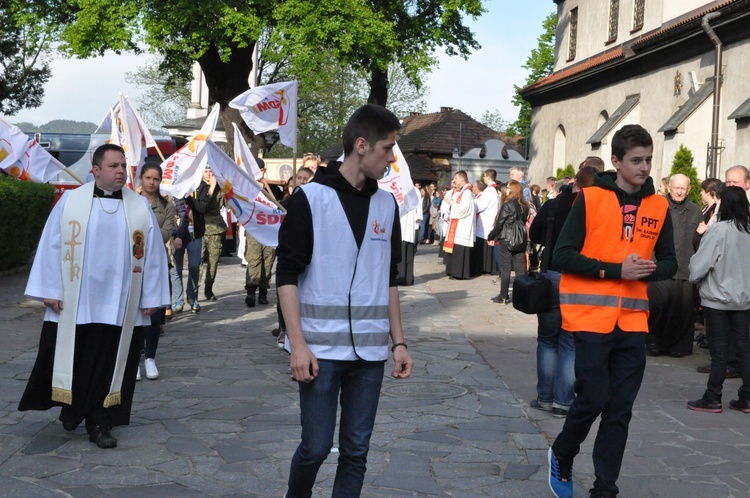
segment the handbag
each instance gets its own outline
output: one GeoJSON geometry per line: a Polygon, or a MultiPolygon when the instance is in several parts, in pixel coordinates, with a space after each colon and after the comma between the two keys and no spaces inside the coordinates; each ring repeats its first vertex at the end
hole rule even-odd
{"type": "Polygon", "coordinates": [[[517,217],[511,229],[511,233],[508,240],[509,251],[512,253],[516,253],[525,251],[528,243],[528,235],[525,223],[520,220],[520,214],[521,216],[520,208],[516,207],[517,217]]]}
{"type": "Polygon", "coordinates": [[[555,206],[551,210],[547,223],[545,241],[545,250],[542,255],[542,263],[540,272],[529,272],[528,274],[515,277],[513,284],[512,303],[514,308],[526,314],[536,314],[550,311],[552,298],[552,283],[546,276],[550,256],[549,251],[551,244],[555,206]]]}

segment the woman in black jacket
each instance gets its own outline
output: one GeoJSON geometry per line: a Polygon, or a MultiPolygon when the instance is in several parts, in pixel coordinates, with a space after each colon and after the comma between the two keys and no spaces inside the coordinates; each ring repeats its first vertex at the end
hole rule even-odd
{"type": "Polygon", "coordinates": [[[518,181],[510,181],[506,186],[506,198],[497,216],[494,228],[487,237],[489,245],[499,244],[500,248],[501,270],[501,290],[499,295],[491,300],[494,302],[506,304],[510,303],[509,289],[511,268],[515,273],[516,277],[527,273],[526,258],[526,249],[511,252],[509,241],[515,225],[519,223],[525,225],[530,209],[523,196],[523,187],[518,181]]]}

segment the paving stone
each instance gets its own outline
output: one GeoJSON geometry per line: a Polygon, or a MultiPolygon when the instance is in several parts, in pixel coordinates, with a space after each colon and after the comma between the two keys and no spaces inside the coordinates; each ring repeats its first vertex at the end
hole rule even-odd
{"type": "MultiPolygon", "coordinates": [[[[0,495],[24,498],[55,496],[114,498],[141,496],[281,497],[285,490],[290,461],[300,439],[298,385],[290,380],[289,355],[278,350],[269,332],[277,324],[274,306],[249,309],[244,305],[244,275],[234,258],[222,258],[217,282],[218,302],[204,302],[201,314],[182,313],[168,323],[157,352],[161,379],[137,383],[131,425],[114,430],[120,444],[116,450],[101,450],[89,442],[83,428],[67,434],[57,420],[59,408],[44,412],[16,412],[17,404],[35,359],[43,308],[18,307],[26,277],[0,281],[0,495]]],[[[487,301],[498,289],[489,275],[466,281],[446,281],[434,247],[419,247],[416,286],[401,288],[404,331],[416,364],[411,380],[393,380],[387,365],[383,388],[432,384],[467,388],[466,394],[444,399],[413,399],[382,395],[369,455],[363,497],[448,497],[455,498],[548,496],[546,451],[565,421],[528,409],[535,394],[536,319],[487,301]]],[[[688,411],[684,403],[704,390],[706,377],[694,372],[695,365],[708,360],[702,349],[690,358],[649,360],[643,385],[635,407],[620,485],[622,496],[682,498],[686,496],[745,496],[750,489],[750,425],[746,416],[729,410],[717,417],[688,411]]],[[[598,424],[594,425],[574,464],[576,496],[584,496],[593,482],[592,447],[598,424]]],[[[338,453],[332,453],[320,469],[313,493],[314,498],[330,497],[338,453]]],[[[727,381],[727,394],[738,388],[740,383],[727,381]]]]}
{"type": "Polygon", "coordinates": [[[514,479],[527,480],[532,476],[539,470],[540,466],[517,464],[508,464],[503,475],[504,479],[514,479]]]}

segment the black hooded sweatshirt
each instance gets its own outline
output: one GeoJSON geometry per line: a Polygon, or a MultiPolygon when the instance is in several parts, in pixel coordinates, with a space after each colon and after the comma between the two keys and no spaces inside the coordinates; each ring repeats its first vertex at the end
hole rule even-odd
{"type": "MultiPolygon", "coordinates": [[[[279,230],[279,242],[276,253],[278,259],[276,279],[277,287],[285,285],[297,285],[299,276],[311,262],[314,244],[312,214],[308,199],[302,189],[296,189],[289,199],[288,211],[279,230]]],[[[361,191],[352,186],[340,172],[341,162],[332,162],[325,168],[319,168],[311,182],[319,183],[335,190],[341,203],[349,223],[349,227],[340,227],[352,231],[357,247],[361,247],[367,227],[370,199],[379,189],[377,180],[367,178],[361,191]]],[[[394,197],[394,220],[392,230],[390,271],[389,276],[389,286],[396,286],[397,267],[401,260],[401,232],[398,206],[394,197]]],[[[335,277],[337,269],[331,266],[331,276],[335,277]]]]}

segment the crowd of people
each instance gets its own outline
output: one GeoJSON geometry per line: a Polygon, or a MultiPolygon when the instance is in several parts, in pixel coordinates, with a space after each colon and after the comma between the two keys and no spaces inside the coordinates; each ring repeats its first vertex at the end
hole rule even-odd
{"type": "MultiPolygon", "coordinates": [[[[399,123],[389,111],[368,104],[353,114],[344,131],[345,160],[323,167],[316,155],[305,156],[302,167],[277,191],[262,194],[287,211],[276,250],[244,233],[246,306],[267,305],[275,259],[279,326],[273,332],[279,346],[289,351],[292,376],[299,382],[302,440],[291,462],[288,497],[306,496],[333,444],[338,402],[342,402],[339,468],[333,488],[348,496],[359,495],[389,346],[394,358],[393,378],[407,378],[413,365],[401,327],[397,285],[406,281],[415,246],[439,243],[447,278],[468,279],[484,274],[497,274],[501,292],[490,300],[507,306],[512,300],[511,278],[539,268],[551,283],[551,309],[537,315],[537,393],[530,406],[566,420],[549,451],[550,485],[557,497],[572,496],[572,463],[596,418],[601,418],[593,453],[595,476],[591,497],[615,496],[633,405],[643,376],[647,355],[681,357],[692,353],[696,322],[703,321],[712,364],[698,369],[709,374],[703,397],[686,402],[690,410],[721,413],[724,378],[742,376],[742,385],[729,407],[750,414],[750,295],[743,286],[750,272],[741,261],[743,245],[750,241],[750,171],[740,164],[727,170],[724,182],[713,177],[701,182],[701,207],[689,200],[691,178],[679,173],[666,179],[658,193],[650,176],[653,141],[640,125],[625,125],[612,139],[612,171],[596,156],[583,160],[574,178],[548,179],[545,190],[526,182],[522,168],[511,168],[507,183],[498,183],[497,171],[489,169],[473,182],[463,170],[454,175],[449,188],[415,184],[421,202],[408,216],[400,217],[397,202],[376,184],[391,162],[399,123]],[[346,278],[329,279],[331,260],[346,278]],[[370,227],[378,236],[364,236],[370,227]]],[[[47,305],[38,356],[18,409],[45,410],[58,405],[63,428],[74,431],[84,421],[90,440],[102,449],[117,446],[111,427],[128,424],[136,380],[141,380],[141,355],[147,379],[159,378],[155,352],[165,323],[186,309],[198,314],[201,281],[204,301],[218,299],[213,290],[226,222],[225,199],[209,166],[195,192],[180,200],[160,194],[161,167],[148,163],[141,169],[137,194],[124,187],[127,178],[124,153],[118,146],[104,145],[93,154],[93,182],[62,196],[46,224],[25,293],[47,305]],[[187,284],[183,285],[184,261],[188,261],[187,284]],[[95,249],[106,242],[107,258],[95,249]]]]}

